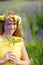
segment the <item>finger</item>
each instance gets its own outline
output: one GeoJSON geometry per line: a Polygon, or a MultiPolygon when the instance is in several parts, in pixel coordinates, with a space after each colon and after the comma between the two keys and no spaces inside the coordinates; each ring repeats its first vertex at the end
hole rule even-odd
{"type": "Polygon", "coordinates": [[[10,53],[9,54],[9,55],[16,57],[14,54],[10,53]]]}
{"type": "Polygon", "coordinates": [[[9,53],[13,53],[10,51],[6,52],[9,53]]]}
{"type": "Polygon", "coordinates": [[[9,55],[9,58],[15,59],[16,58],[12,55],[9,55]]]}
{"type": "Polygon", "coordinates": [[[18,58],[13,55],[9,55],[9,59],[10,58],[17,60],[18,58]]]}
{"type": "Polygon", "coordinates": [[[10,58],[11,62],[16,63],[17,63],[18,60],[16,60],[12,58],[10,58]]]}

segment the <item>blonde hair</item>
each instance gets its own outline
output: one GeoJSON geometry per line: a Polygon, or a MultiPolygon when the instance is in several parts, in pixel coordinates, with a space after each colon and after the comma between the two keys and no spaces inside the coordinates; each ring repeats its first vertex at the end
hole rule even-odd
{"type": "Polygon", "coordinates": [[[17,27],[17,29],[14,33],[15,36],[18,36],[24,39],[24,35],[23,30],[21,24],[18,24],[17,27]]]}

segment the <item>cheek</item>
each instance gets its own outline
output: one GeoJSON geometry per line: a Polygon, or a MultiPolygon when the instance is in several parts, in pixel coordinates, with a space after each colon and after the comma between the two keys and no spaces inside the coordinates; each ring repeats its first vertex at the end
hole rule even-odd
{"type": "Polygon", "coordinates": [[[14,29],[17,29],[17,25],[16,26],[15,24],[14,29]]]}
{"type": "Polygon", "coordinates": [[[6,24],[5,29],[7,31],[11,30],[10,29],[10,26],[7,26],[6,24]]]}

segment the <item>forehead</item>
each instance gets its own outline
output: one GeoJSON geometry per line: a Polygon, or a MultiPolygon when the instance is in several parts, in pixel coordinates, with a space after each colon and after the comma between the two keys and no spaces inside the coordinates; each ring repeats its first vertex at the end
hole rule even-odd
{"type": "Polygon", "coordinates": [[[5,18],[5,23],[18,23],[14,21],[16,20],[15,19],[7,18],[6,20],[5,18]]]}
{"type": "Polygon", "coordinates": [[[6,22],[5,25],[17,24],[18,23],[14,22],[10,21],[11,22],[6,22]]]}

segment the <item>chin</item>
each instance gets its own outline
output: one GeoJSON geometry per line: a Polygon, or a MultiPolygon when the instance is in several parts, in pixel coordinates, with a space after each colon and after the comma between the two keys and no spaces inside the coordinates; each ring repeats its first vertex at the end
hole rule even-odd
{"type": "Polygon", "coordinates": [[[10,34],[14,35],[13,34],[14,32],[10,34]]]}

